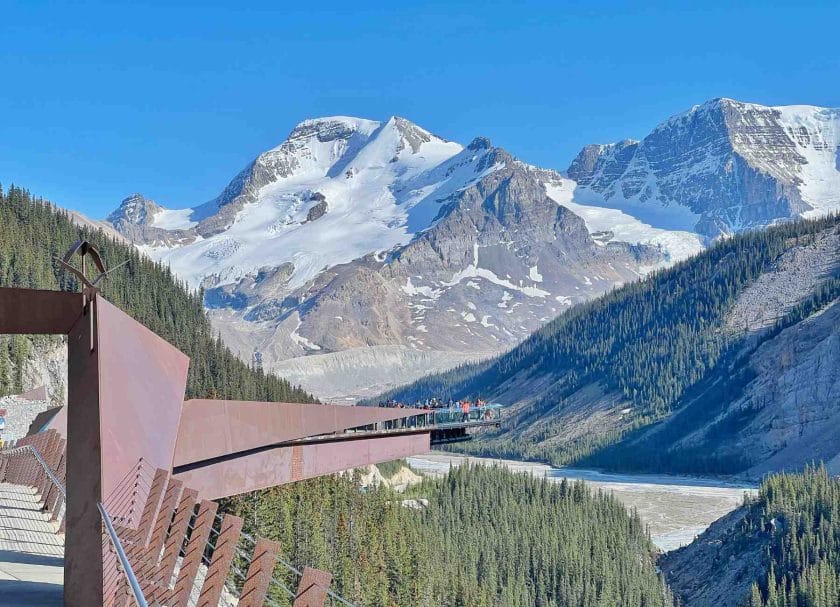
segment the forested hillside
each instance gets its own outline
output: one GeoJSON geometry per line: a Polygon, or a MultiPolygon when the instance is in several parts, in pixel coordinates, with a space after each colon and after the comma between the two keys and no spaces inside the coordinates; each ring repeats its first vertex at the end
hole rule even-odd
{"type": "MultiPolygon", "coordinates": [[[[686,403],[694,388],[717,372],[716,394],[697,403],[693,422],[714,423],[717,415],[728,415],[719,406],[736,401],[757,373],[773,374],[775,370],[746,368],[732,384],[727,370],[739,361],[756,362],[749,357],[787,329],[831,306],[840,296],[840,270],[838,238],[840,215],[784,224],[766,230],[747,232],[725,240],[698,256],[640,282],[629,284],[592,302],[576,306],[560,316],[510,352],[490,362],[467,366],[421,380],[384,396],[409,401],[436,396],[447,398],[483,396],[514,405],[508,423],[499,434],[467,446],[471,451],[543,459],[559,465],[578,460],[636,430],[668,417],[686,403]],[[761,278],[767,281],[754,292],[747,291],[761,278]],[[792,255],[792,269],[781,263],[792,255]],[[761,315],[762,307],[770,310],[773,316],[761,315]],[[753,299],[744,304],[747,292],[753,299]]],[[[718,436],[743,427],[765,407],[784,407],[769,394],[750,395],[739,407],[742,413],[717,426],[718,436]]],[[[752,464],[748,457],[717,462],[702,461],[702,454],[693,453],[686,469],[706,468],[702,471],[733,472],[752,464]]],[[[831,358],[809,364],[803,373],[824,372],[825,388],[814,400],[829,398],[837,378],[831,371],[831,358]]],[[[603,458],[597,463],[621,468],[625,451],[613,458],[603,458]]],[[[638,468],[651,459],[649,450],[639,459],[638,468]]],[[[830,322],[822,331],[837,331],[830,322]]],[[[670,456],[657,461],[668,467],[670,456]]]]}
{"type": "Polygon", "coordinates": [[[761,486],[757,496],[748,500],[740,510],[716,523],[692,544],[664,557],[661,564],[675,593],[683,600],[686,607],[833,607],[840,604],[840,480],[830,476],[823,467],[807,469],[804,474],[782,474],[769,477],[761,486]]]}
{"type": "MultiPolygon", "coordinates": [[[[403,496],[383,487],[361,491],[356,479],[346,476],[306,481],[265,491],[256,502],[246,495],[231,501],[227,506],[245,518],[247,531],[281,541],[285,555],[298,567],[310,565],[327,569],[335,574],[334,588],[342,595],[366,607],[525,607],[598,606],[651,607],[671,604],[652,563],[653,548],[638,517],[630,514],[611,496],[591,493],[582,483],[559,484],[498,468],[463,466],[440,479],[427,480],[403,496]],[[418,509],[402,505],[401,499],[426,498],[428,506],[418,509]]],[[[287,596],[276,593],[277,605],[289,605],[287,596]]]]}
{"type": "MultiPolygon", "coordinates": [[[[101,290],[106,298],[191,356],[187,392],[188,397],[215,395],[219,397],[278,401],[311,402],[311,396],[291,386],[286,381],[250,368],[230,353],[213,332],[202,307],[203,293],[189,291],[167,268],[144,257],[132,246],[118,242],[98,230],[80,227],[71,222],[67,214],[42,200],[33,198],[26,190],[11,186],[6,192],[0,191],[0,286],[69,290],[78,289],[75,278],[58,267],[52,257],[63,256],[72,243],[80,238],[90,241],[98,247],[107,266],[112,267],[130,259],[129,264],[110,275],[101,290]]],[[[54,342],[56,337],[18,337],[0,338],[0,395],[34,387],[19,385],[22,365],[34,350],[54,342]]]]}

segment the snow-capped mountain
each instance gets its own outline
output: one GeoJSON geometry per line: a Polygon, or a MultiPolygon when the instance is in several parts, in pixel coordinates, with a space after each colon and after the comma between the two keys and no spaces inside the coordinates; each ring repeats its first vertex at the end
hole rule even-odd
{"type": "Polygon", "coordinates": [[[461,362],[487,357],[510,347],[568,307],[702,250],[709,238],[725,232],[840,207],[837,164],[838,111],[807,107],[771,108],[717,99],[666,121],[642,141],[586,147],[569,168],[568,175],[527,165],[481,137],[466,146],[445,140],[402,118],[376,121],[341,116],[302,121],[282,144],[258,156],[233,179],[216,199],[189,209],[173,210],[134,194],[107,219],[121,233],[195,287],[203,286],[212,320],[230,346],[248,360],[257,353],[262,363],[323,397],[370,394],[461,362]]]}
{"type": "Polygon", "coordinates": [[[213,321],[232,348],[248,360],[256,350],[264,364],[326,396],[359,392],[345,383],[356,376],[370,391],[391,386],[424,372],[491,355],[519,341],[561,311],[671,261],[667,239],[649,244],[621,241],[605,230],[588,230],[585,221],[558,201],[570,200],[575,184],[555,172],[528,166],[482,137],[465,146],[445,140],[400,117],[378,122],[345,116],[302,121],[281,145],[260,155],[233,179],[218,198],[188,210],[170,210],[135,193],[107,218],[118,230],[195,287],[203,286],[213,321]]]}
{"type": "Polygon", "coordinates": [[[607,145],[591,145],[583,149],[568,169],[568,175],[579,184],[574,196],[577,200],[621,209],[653,225],[694,231],[712,237],[799,216],[811,217],[840,208],[840,110],[806,106],[769,107],[727,99],[715,99],[668,119],[641,141],[628,140],[607,145]]]}
{"type": "Polygon", "coordinates": [[[399,117],[383,123],[347,117],[335,117],[301,122],[282,145],[262,154],[235,177],[218,198],[194,209],[170,211],[148,201],[138,202],[138,194],[127,199],[109,219],[115,225],[143,226],[143,233],[136,240],[143,243],[152,256],[168,263],[193,286],[230,284],[250,275],[288,264],[288,287],[300,287],[324,269],[347,262],[374,251],[386,251],[409,241],[413,234],[429,226],[437,212],[439,200],[495,167],[481,165],[481,155],[439,138],[399,117]],[[167,237],[174,232],[191,240],[173,248],[167,237]]]}

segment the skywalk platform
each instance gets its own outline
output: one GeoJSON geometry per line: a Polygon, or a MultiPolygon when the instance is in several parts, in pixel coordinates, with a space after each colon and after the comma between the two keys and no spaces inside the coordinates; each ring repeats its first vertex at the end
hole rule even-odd
{"type": "Polygon", "coordinates": [[[6,483],[0,483],[0,607],[58,607],[62,606],[64,550],[63,536],[56,533],[56,523],[49,522],[49,515],[43,512],[34,488],[6,483]]]}

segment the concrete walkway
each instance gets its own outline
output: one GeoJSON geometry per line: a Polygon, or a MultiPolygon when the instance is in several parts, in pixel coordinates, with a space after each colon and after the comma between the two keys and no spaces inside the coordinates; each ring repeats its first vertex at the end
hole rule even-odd
{"type": "Polygon", "coordinates": [[[63,595],[63,537],[55,533],[55,525],[48,521],[49,516],[42,513],[33,488],[4,483],[0,483],[0,607],[61,607],[63,595]]]}

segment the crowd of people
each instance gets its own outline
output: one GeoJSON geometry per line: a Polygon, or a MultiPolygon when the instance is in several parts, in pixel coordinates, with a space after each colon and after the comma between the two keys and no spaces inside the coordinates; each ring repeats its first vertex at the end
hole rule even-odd
{"type": "Polygon", "coordinates": [[[416,401],[413,405],[392,399],[379,402],[378,407],[397,408],[411,408],[429,411],[446,411],[450,413],[454,413],[461,412],[461,422],[469,421],[471,412],[478,411],[480,417],[482,408],[484,408],[483,415],[485,419],[491,419],[491,409],[485,407],[489,404],[480,398],[473,401],[468,399],[454,400],[446,400],[435,398],[431,398],[424,401],[416,401]]]}

